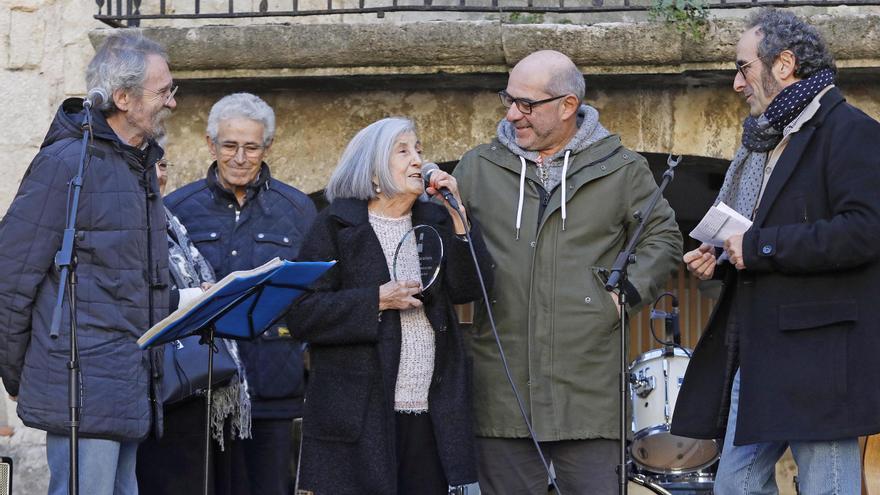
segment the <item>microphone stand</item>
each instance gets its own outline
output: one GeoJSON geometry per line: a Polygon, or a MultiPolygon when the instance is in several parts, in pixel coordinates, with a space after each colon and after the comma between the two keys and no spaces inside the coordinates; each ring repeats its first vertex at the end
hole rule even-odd
{"type": "Polygon", "coordinates": [[[647,220],[651,215],[665,189],[674,177],[674,168],[681,162],[681,156],[673,160],[671,153],[667,159],[668,169],[664,172],[662,182],[652,196],[645,211],[636,211],[632,216],[640,222],[624,250],[619,253],[612,266],[605,288],[608,292],[614,292],[618,293],[620,341],[619,394],[619,412],[620,416],[619,433],[619,464],[617,470],[620,495],[627,495],[627,460],[628,454],[626,441],[628,428],[626,410],[628,385],[631,379],[627,366],[628,348],[626,329],[626,304],[631,299],[633,305],[638,304],[641,298],[635,288],[627,279],[627,271],[630,264],[636,261],[635,250],[643,232],[647,220]]]}
{"type": "Polygon", "coordinates": [[[63,301],[66,291],[68,296],[70,317],[70,359],[68,363],[69,447],[70,466],[69,473],[68,494],[78,495],[78,435],[82,402],[81,377],[77,341],[76,258],[75,251],[76,223],[80,193],[82,188],[84,169],[91,156],[87,150],[92,139],[91,102],[86,98],[83,103],[85,113],[81,126],[83,132],[80,157],[77,173],[69,182],[66,224],[60,249],[55,255],[55,266],[60,272],[56,303],[53,313],[49,336],[53,339],[59,338],[59,330],[61,325],[63,301]]]}

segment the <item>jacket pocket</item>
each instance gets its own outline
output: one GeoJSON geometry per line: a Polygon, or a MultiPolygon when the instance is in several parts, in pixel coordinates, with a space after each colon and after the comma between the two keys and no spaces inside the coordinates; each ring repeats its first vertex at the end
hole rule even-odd
{"type": "Polygon", "coordinates": [[[206,260],[212,263],[212,267],[215,271],[219,271],[223,267],[214,265],[211,260],[222,260],[223,258],[221,250],[222,246],[221,240],[224,234],[218,230],[207,230],[205,231],[192,231],[188,232],[190,239],[206,260]]]}
{"type": "Polygon", "coordinates": [[[354,443],[358,441],[362,434],[372,385],[370,374],[354,370],[334,369],[321,369],[313,372],[310,377],[309,391],[306,397],[304,415],[303,436],[324,440],[354,443]]]}
{"type": "Polygon", "coordinates": [[[781,331],[793,331],[817,328],[844,323],[851,323],[858,320],[858,303],[853,300],[839,300],[835,301],[812,302],[782,305],[779,308],[779,327],[781,331]]]}
{"type": "Polygon", "coordinates": [[[293,258],[291,249],[294,245],[295,238],[289,234],[281,234],[262,231],[253,234],[254,247],[253,256],[253,262],[257,267],[276,257],[287,259],[293,258]]]}
{"type": "MultiPolygon", "coordinates": [[[[595,282],[593,298],[598,299],[595,303],[599,304],[603,315],[611,322],[617,322],[619,319],[616,304],[610,293],[605,288],[606,278],[604,273],[605,269],[601,267],[594,266],[589,268],[593,275],[592,280],[595,282]]],[[[612,331],[618,328],[613,325],[608,328],[612,331]]]]}

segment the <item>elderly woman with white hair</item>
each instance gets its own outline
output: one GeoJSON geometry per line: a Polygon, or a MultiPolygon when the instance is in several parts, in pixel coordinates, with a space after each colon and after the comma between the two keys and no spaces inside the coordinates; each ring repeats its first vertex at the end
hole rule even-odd
{"type": "MultiPolygon", "coordinates": [[[[403,118],[385,118],[364,128],[349,143],[325,191],[331,204],[320,213],[302,247],[299,260],[337,260],[336,266],[293,309],[288,320],[293,333],[310,344],[311,368],[305,404],[299,489],[318,494],[447,494],[449,485],[465,485],[476,480],[471,408],[471,358],[467,355],[453,306],[481,298],[480,284],[466,235],[467,212],[426,200],[425,196],[445,188],[461,203],[454,177],[437,169],[426,190],[422,175],[421,145],[412,122],[403,118]],[[445,252],[437,280],[423,292],[420,271],[426,269],[416,250],[398,249],[401,240],[414,225],[430,226],[442,241],[445,252]],[[401,276],[402,266],[416,267],[401,276]]],[[[476,224],[470,226],[472,244],[483,273],[491,278],[491,261],[476,224]]]]}

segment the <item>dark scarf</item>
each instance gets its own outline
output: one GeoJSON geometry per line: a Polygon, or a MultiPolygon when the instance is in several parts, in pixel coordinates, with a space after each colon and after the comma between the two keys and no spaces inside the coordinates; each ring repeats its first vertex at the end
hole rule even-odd
{"type": "Polygon", "coordinates": [[[729,167],[715,203],[723,202],[748,218],[752,217],[758,201],[763,180],[763,176],[769,151],[773,150],[783,138],[785,128],[793,122],[822,90],[835,82],[835,72],[831,69],[824,69],[809,77],[786,87],[775,97],[763,114],[756,118],[749,116],[743,123],[742,143],[735,155],[729,167]]]}

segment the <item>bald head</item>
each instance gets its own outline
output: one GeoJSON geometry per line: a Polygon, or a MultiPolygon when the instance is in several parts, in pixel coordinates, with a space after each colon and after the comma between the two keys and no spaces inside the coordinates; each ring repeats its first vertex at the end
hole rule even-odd
{"type": "Polygon", "coordinates": [[[570,140],[577,130],[577,113],[584,95],[584,78],[572,61],[560,52],[546,50],[532,53],[520,61],[511,71],[505,91],[507,100],[515,104],[510,104],[505,119],[512,125],[517,145],[525,150],[536,151],[547,157],[557,152],[570,140]]]}
{"type": "Polygon", "coordinates": [[[543,88],[545,92],[553,96],[567,94],[573,94],[579,101],[583,100],[585,93],[585,86],[583,75],[569,57],[557,51],[551,50],[541,50],[530,54],[515,65],[510,74],[511,79],[516,79],[531,86],[543,88]]]}

